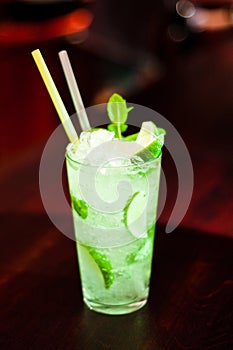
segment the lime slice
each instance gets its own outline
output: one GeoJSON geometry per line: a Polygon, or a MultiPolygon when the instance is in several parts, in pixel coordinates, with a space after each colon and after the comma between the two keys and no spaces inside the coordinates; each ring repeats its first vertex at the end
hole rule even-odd
{"type": "Polygon", "coordinates": [[[140,131],[136,140],[137,143],[141,145],[144,148],[135,154],[135,155],[140,157],[145,161],[149,161],[152,157],[155,158],[160,154],[164,141],[165,130],[161,128],[157,128],[155,124],[151,121],[146,121],[148,122],[143,122],[140,131]]]}
{"type": "Polygon", "coordinates": [[[124,222],[126,226],[131,233],[135,238],[144,237],[146,237],[146,212],[147,196],[145,192],[141,191],[137,192],[135,192],[129,200],[124,209],[124,222]]]}
{"type": "Polygon", "coordinates": [[[151,121],[146,121],[148,122],[143,122],[139,133],[137,138],[136,141],[138,143],[145,148],[152,142],[154,141],[158,132],[156,125],[151,121]]]}
{"type": "Polygon", "coordinates": [[[95,279],[102,281],[102,283],[106,289],[109,289],[113,282],[114,282],[115,276],[112,270],[112,266],[110,261],[106,254],[103,253],[96,249],[96,248],[78,245],[79,252],[81,253],[81,260],[84,261],[86,273],[87,273],[87,271],[92,274],[91,278],[94,280],[95,279]]]}

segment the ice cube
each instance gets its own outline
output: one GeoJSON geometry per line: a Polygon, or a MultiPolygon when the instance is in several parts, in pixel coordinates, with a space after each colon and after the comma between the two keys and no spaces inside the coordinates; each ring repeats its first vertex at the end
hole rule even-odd
{"type": "MultiPolygon", "coordinates": [[[[86,158],[89,153],[103,143],[106,142],[113,140],[115,134],[114,133],[107,130],[101,129],[93,131],[86,131],[81,133],[78,145],[73,146],[75,147],[68,148],[72,153],[72,157],[73,159],[78,161],[82,161],[86,158]]],[[[100,159],[97,160],[100,161],[100,159]]]]}
{"type": "Polygon", "coordinates": [[[90,142],[91,148],[93,148],[99,145],[104,142],[108,142],[114,139],[115,133],[104,129],[99,129],[94,131],[93,131],[90,136],[90,142]]]}
{"type": "Polygon", "coordinates": [[[91,132],[87,131],[88,132],[83,131],[82,133],[81,131],[80,138],[80,145],[86,145],[84,144],[88,145],[90,144],[91,134],[91,132]]]}

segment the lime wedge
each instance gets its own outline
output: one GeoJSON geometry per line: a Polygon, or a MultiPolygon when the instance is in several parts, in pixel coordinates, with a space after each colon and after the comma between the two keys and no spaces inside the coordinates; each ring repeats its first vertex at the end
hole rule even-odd
{"type": "Polygon", "coordinates": [[[144,237],[146,237],[146,211],[147,197],[146,193],[142,191],[137,191],[139,192],[135,192],[129,200],[124,209],[124,222],[126,226],[131,233],[135,238],[144,237]]]}
{"type": "Polygon", "coordinates": [[[113,282],[114,282],[115,276],[112,270],[113,270],[112,265],[107,255],[92,247],[79,245],[79,252],[81,252],[81,257],[82,261],[85,261],[85,267],[87,271],[90,270],[93,274],[92,278],[98,279],[103,281],[102,282],[103,284],[106,289],[109,289],[113,282]]]}
{"type": "Polygon", "coordinates": [[[137,138],[136,141],[138,143],[145,148],[146,147],[152,142],[154,141],[157,134],[158,134],[156,125],[151,121],[146,121],[148,122],[143,122],[139,133],[137,138]]]}
{"type": "Polygon", "coordinates": [[[136,141],[138,143],[145,148],[146,147],[151,143],[156,140],[159,139],[160,142],[163,146],[164,142],[164,137],[166,133],[165,129],[159,128],[151,121],[145,121],[147,122],[143,122],[139,133],[137,138],[136,141]]]}
{"type": "Polygon", "coordinates": [[[155,124],[151,121],[146,121],[148,122],[143,122],[140,131],[136,140],[137,143],[141,145],[144,148],[135,154],[135,155],[140,157],[144,160],[147,161],[151,159],[152,157],[155,158],[160,154],[164,141],[165,130],[161,128],[157,128],[155,124]]]}

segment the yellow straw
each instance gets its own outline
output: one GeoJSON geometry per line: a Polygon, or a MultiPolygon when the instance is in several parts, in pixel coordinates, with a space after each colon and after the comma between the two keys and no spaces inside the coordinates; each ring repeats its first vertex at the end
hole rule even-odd
{"type": "Polygon", "coordinates": [[[34,59],[39,70],[43,80],[49,93],[54,105],[59,116],[63,126],[68,137],[71,142],[75,142],[78,140],[78,136],[74,128],[66,109],[61,98],[52,78],[44,60],[39,49],[32,51],[32,55],[34,59]]]}
{"type": "Polygon", "coordinates": [[[69,89],[75,108],[76,112],[77,113],[82,130],[86,131],[90,129],[90,125],[89,122],[83,103],[81,96],[73,71],[67,52],[64,50],[59,52],[59,56],[62,66],[64,73],[69,89]]]}

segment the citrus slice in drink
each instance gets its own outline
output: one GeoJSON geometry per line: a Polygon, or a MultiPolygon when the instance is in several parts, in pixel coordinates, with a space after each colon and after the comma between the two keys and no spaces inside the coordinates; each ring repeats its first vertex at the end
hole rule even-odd
{"type": "Polygon", "coordinates": [[[139,192],[135,192],[129,200],[124,209],[124,222],[126,226],[131,233],[135,238],[146,237],[146,210],[147,198],[148,200],[146,193],[143,191],[137,191],[139,192]]]}
{"type": "Polygon", "coordinates": [[[141,157],[144,161],[147,161],[158,156],[164,143],[164,138],[165,132],[162,128],[157,128],[155,124],[151,121],[146,121],[148,122],[143,122],[139,133],[136,140],[136,144],[137,143],[144,148],[138,152],[134,155],[141,157]]]}
{"type": "Polygon", "coordinates": [[[111,263],[107,255],[92,247],[80,245],[78,245],[78,250],[81,259],[82,260],[86,268],[85,273],[86,276],[88,274],[89,278],[93,281],[96,281],[97,285],[99,282],[108,290],[114,281],[115,277],[113,272],[111,263]]]}
{"type": "Polygon", "coordinates": [[[136,142],[138,143],[145,148],[152,142],[155,140],[157,134],[158,134],[156,125],[151,121],[146,121],[148,122],[143,122],[139,133],[137,137],[136,142]]]}

